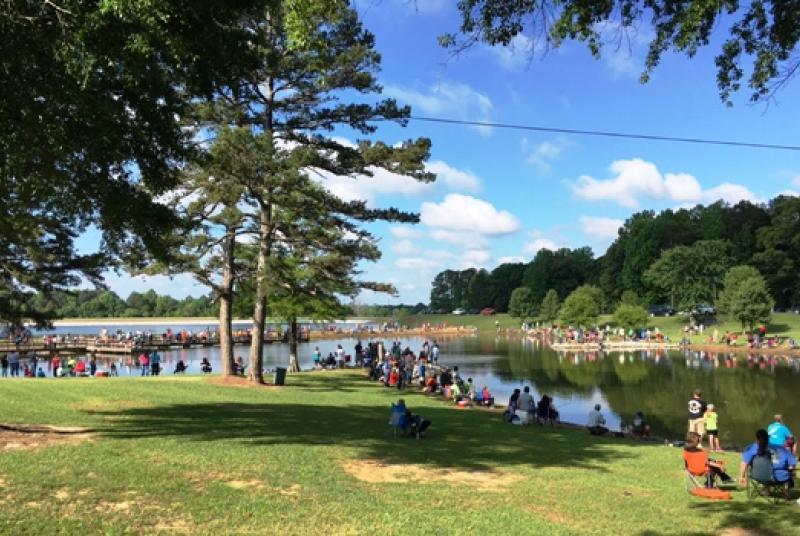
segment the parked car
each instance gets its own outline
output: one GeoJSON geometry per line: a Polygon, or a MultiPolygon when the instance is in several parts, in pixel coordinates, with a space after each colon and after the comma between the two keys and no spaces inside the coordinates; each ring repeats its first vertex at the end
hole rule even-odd
{"type": "Polygon", "coordinates": [[[704,303],[700,303],[690,312],[694,316],[711,316],[716,315],[717,310],[715,306],[704,303]]]}
{"type": "Polygon", "coordinates": [[[466,314],[466,311],[464,309],[460,308],[459,308],[452,311],[452,314],[457,315],[462,315],[466,314]]]}
{"type": "Polygon", "coordinates": [[[480,313],[479,309],[473,308],[467,310],[467,314],[472,315],[476,315],[480,313]]]}
{"type": "Polygon", "coordinates": [[[649,313],[651,317],[660,316],[664,316],[668,317],[676,314],[676,310],[670,306],[666,305],[654,305],[649,308],[649,313]]]}
{"type": "Polygon", "coordinates": [[[480,312],[481,315],[486,316],[491,316],[496,314],[496,310],[490,307],[485,307],[487,308],[483,308],[480,312]]]}

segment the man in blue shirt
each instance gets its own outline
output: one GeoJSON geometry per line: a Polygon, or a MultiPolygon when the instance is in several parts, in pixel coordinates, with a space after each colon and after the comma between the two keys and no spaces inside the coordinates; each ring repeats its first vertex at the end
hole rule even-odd
{"type": "Polygon", "coordinates": [[[776,482],[784,484],[788,494],[788,489],[794,487],[793,474],[797,462],[794,456],[786,449],[782,446],[777,446],[769,444],[769,437],[767,431],[763,429],[759,429],[756,433],[756,442],[745,448],[742,454],[742,462],[740,466],[740,484],[746,485],[746,475],[747,467],[751,465],[754,459],[758,456],[770,456],[773,467],[773,477],[776,482]]]}
{"type": "Polygon", "coordinates": [[[792,451],[793,454],[796,455],[796,445],[791,431],[783,422],[782,415],[777,413],[774,417],[774,422],[768,426],[767,431],[769,438],[769,444],[772,446],[778,446],[786,448],[792,451]]]}

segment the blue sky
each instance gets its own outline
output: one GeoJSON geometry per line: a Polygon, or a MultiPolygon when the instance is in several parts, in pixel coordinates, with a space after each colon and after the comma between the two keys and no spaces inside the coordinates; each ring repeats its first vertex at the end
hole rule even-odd
{"type": "MultiPolygon", "coordinates": [[[[382,260],[363,267],[365,278],[395,283],[399,297],[365,294],[358,299],[364,303],[413,303],[428,300],[432,277],[444,268],[491,267],[508,260],[530,260],[539,248],[591,246],[598,256],[604,252],[623,220],[638,210],[672,208],[716,201],[765,200],[779,193],[800,191],[800,153],[567,135],[411,122],[407,128],[384,124],[374,138],[392,143],[422,135],[433,141],[430,169],[440,175],[435,185],[421,185],[410,179],[377,172],[373,178],[332,178],[327,186],[344,197],[365,199],[374,206],[393,206],[422,213],[420,226],[375,224],[369,228],[381,238],[382,260]]],[[[526,37],[518,38],[511,49],[478,46],[455,58],[437,46],[437,35],[458,28],[454,2],[443,0],[358,0],[357,5],[365,24],[375,35],[383,60],[381,79],[386,95],[412,106],[414,115],[470,120],[788,144],[800,144],[800,128],[795,118],[800,116],[800,81],[790,85],[769,105],[749,105],[747,91],[735,95],[735,107],[727,107],[718,99],[713,58],[719,47],[713,44],[690,60],[681,55],[666,55],[647,85],[638,83],[648,31],[632,36],[630,47],[607,46],[602,59],[594,60],[584,45],[570,42],[558,50],[543,53],[526,37]]],[[[208,292],[188,277],[135,278],[110,274],[107,284],[122,296],[149,288],[178,297],[208,292]]],[[[343,130],[336,135],[355,140],[359,136],[343,130]]]]}

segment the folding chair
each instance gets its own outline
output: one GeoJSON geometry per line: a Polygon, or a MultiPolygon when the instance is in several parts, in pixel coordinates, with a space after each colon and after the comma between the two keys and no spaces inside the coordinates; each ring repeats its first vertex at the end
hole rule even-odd
{"type": "Polygon", "coordinates": [[[749,499],[764,498],[771,502],[777,503],[787,498],[787,483],[776,481],[774,477],[774,468],[771,456],[767,454],[758,455],[753,458],[748,470],[748,479],[747,491],[749,499]]]}
{"type": "Polygon", "coordinates": [[[705,488],[710,476],[710,471],[708,465],[708,452],[700,450],[696,452],[689,452],[684,449],[683,454],[686,492],[692,494],[692,490],[698,488],[705,488]]]}
{"type": "Polygon", "coordinates": [[[390,416],[389,425],[392,426],[394,437],[405,434],[408,423],[406,422],[405,407],[396,405],[397,404],[392,403],[392,411],[390,416]]]}

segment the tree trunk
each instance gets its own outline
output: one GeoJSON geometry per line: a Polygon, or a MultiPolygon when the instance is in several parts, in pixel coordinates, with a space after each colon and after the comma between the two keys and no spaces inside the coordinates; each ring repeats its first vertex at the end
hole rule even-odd
{"type": "Polygon", "coordinates": [[[263,376],[263,353],[267,298],[265,280],[268,260],[271,249],[271,205],[266,204],[261,206],[259,240],[259,251],[257,265],[256,288],[256,298],[253,316],[253,323],[251,344],[249,357],[250,369],[250,380],[259,383],[264,383],[263,376]]]}
{"type": "Polygon", "coordinates": [[[229,226],[226,230],[226,237],[224,245],[224,258],[223,275],[219,293],[220,310],[219,315],[219,334],[221,361],[221,372],[223,376],[229,376],[234,374],[234,368],[232,322],[232,306],[234,270],[235,229],[229,226]]]}
{"type": "Polygon", "coordinates": [[[292,318],[290,324],[290,338],[289,342],[290,354],[289,372],[300,372],[300,369],[297,356],[298,343],[299,337],[298,323],[296,318],[292,318]]]}

